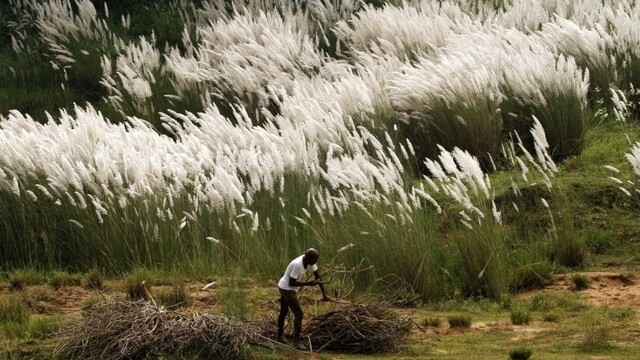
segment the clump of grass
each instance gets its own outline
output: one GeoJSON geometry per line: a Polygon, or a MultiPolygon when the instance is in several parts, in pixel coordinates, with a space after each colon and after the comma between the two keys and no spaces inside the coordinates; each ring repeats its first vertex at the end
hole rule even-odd
{"type": "Polygon", "coordinates": [[[571,278],[573,284],[573,288],[578,291],[581,290],[587,289],[590,285],[591,281],[590,278],[584,275],[580,274],[573,274],[571,278]]]}
{"type": "Polygon", "coordinates": [[[614,238],[612,232],[608,230],[600,229],[587,228],[581,236],[581,240],[590,251],[594,254],[604,254],[608,250],[614,246],[610,239],[614,238]]]}
{"type": "Polygon", "coordinates": [[[16,290],[20,290],[24,289],[27,285],[36,285],[44,283],[44,278],[41,273],[35,270],[31,269],[19,269],[15,270],[9,274],[9,282],[11,289],[16,290]]]}
{"type": "Polygon", "coordinates": [[[157,299],[158,303],[163,305],[169,308],[188,305],[191,300],[185,286],[185,282],[181,280],[176,282],[172,285],[170,289],[164,291],[158,294],[157,299]]]}
{"type": "Polygon", "coordinates": [[[515,292],[527,290],[543,288],[545,286],[551,283],[553,267],[549,262],[545,261],[522,266],[515,270],[510,281],[509,287],[511,291],[515,292]]]}
{"type": "Polygon", "coordinates": [[[81,283],[81,279],[78,275],[70,274],[65,271],[54,271],[49,275],[48,284],[57,290],[65,286],[79,286],[81,283]]]}
{"type": "Polygon", "coordinates": [[[601,321],[597,320],[593,320],[588,323],[586,327],[586,331],[584,335],[584,338],[580,346],[582,350],[587,352],[592,351],[603,350],[611,347],[609,330],[601,321]]]}
{"type": "Polygon", "coordinates": [[[427,327],[432,327],[437,328],[441,326],[442,320],[441,318],[437,317],[428,317],[423,319],[422,318],[421,324],[422,326],[427,327]]]}
{"type": "Polygon", "coordinates": [[[529,311],[525,309],[521,308],[519,308],[511,310],[510,317],[511,321],[513,325],[526,325],[530,322],[531,318],[531,315],[529,311]]]}
{"type": "Polygon", "coordinates": [[[526,360],[530,358],[532,354],[532,350],[526,347],[517,347],[519,348],[512,349],[509,353],[510,359],[515,360],[526,360]]]}
{"type": "Polygon", "coordinates": [[[87,288],[94,289],[102,289],[103,285],[103,278],[102,274],[98,268],[94,267],[94,268],[90,269],[85,278],[86,286],[87,288]]]}
{"type": "Polygon", "coordinates": [[[501,308],[504,309],[511,309],[511,307],[513,303],[513,299],[511,295],[507,294],[503,294],[500,296],[499,303],[501,308]]]}
{"type": "Polygon", "coordinates": [[[543,314],[542,320],[548,322],[557,322],[560,320],[561,316],[558,312],[557,312],[554,311],[543,314]]]}
{"type": "Polygon", "coordinates": [[[223,313],[228,316],[243,319],[246,317],[247,311],[247,307],[246,305],[247,301],[246,290],[240,285],[238,283],[237,279],[231,279],[224,291],[223,300],[222,298],[223,313]]]}
{"type": "Polygon", "coordinates": [[[52,317],[51,316],[32,320],[34,321],[29,322],[27,331],[28,331],[30,337],[36,339],[41,339],[46,337],[52,334],[58,333],[61,327],[62,319],[56,316],[52,317]]]}
{"type": "Polygon", "coordinates": [[[148,288],[149,284],[153,283],[153,276],[151,272],[144,269],[139,268],[133,270],[127,278],[126,281],[126,289],[127,297],[132,300],[137,300],[141,299],[148,300],[150,299],[150,294],[148,288]]]}
{"type": "Polygon", "coordinates": [[[466,329],[470,327],[472,323],[472,317],[469,315],[452,315],[447,318],[449,324],[451,328],[466,329]]]}
{"type": "Polygon", "coordinates": [[[29,316],[29,312],[27,307],[25,303],[19,296],[13,295],[6,296],[0,296],[0,323],[10,323],[23,324],[28,321],[29,316]]]}

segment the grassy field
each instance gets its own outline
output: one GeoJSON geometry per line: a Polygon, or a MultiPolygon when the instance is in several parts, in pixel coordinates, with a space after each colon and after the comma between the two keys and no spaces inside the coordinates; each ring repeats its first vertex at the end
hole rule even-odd
{"type": "MultiPolygon", "coordinates": [[[[134,298],[144,280],[159,304],[170,305],[177,295],[189,305],[176,308],[183,314],[212,313],[243,320],[276,317],[274,285],[289,261],[309,247],[320,249],[320,265],[334,298],[352,302],[387,301],[399,316],[410,316],[416,324],[401,352],[377,355],[382,358],[524,358],[530,349],[534,359],[634,358],[640,351],[636,345],[640,232],[637,216],[640,205],[640,132],[638,128],[640,75],[640,5],[636,2],[583,0],[569,6],[543,1],[312,1],[203,0],[194,2],[138,0],[122,5],[97,0],[57,1],[10,0],[0,4],[0,332],[3,336],[0,356],[16,359],[46,359],[60,339],[59,327],[79,319],[96,300],[134,298]],[[470,328],[451,328],[453,317],[470,320],[470,328]],[[214,279],[217,285],[207,291],[199,290],[214,279]]],[[[311,355],[280,346],[274,351],[251,349],[253,358],[306,358],[311,355]]],[[[303,296],[308,318],[330,310],[310,291],[303,296]]],[[[320,352],[312,356],[321,359],[356,359],[364,356],[320,352]]]]}

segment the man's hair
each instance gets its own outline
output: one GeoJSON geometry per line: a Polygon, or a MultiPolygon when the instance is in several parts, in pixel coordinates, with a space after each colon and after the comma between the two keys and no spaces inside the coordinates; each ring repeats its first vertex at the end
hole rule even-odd
{"type": "Polygon", "coordinates": [[[315,258],[317,258],[319,257],[319,253],[316,249],[312,248],[309,248],[309,249],[305,251],[304,255],[307,256],[315,258]]]}

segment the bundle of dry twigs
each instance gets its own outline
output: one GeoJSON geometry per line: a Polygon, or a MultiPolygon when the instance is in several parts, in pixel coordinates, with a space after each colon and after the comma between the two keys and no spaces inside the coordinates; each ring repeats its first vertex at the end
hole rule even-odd
{"type": "Polygon", "coordinates": [[[56,350],[67,358],[80,359],[105,359],[109,360],[134,359],[172,355],[180,356],[198,354],[204,358],[229,359],[241,357],[247,349],[247,345],[260,343],[260,334],[252,327],[233,322],[224,316],[214,316],[205,314],[192,317],[161,309],[144,301],[115,301],[96,304],[87,309],[84,320],[62,331],[63,338],[56,350]]]}
{"type": "Polygon", "coordinates": [[[334,310],[311,319],[305,329],[306,336],[309,340],[314,351],[329,350],[351,353],[379,353],[398,349],[408,334],[413,323],[410,318],[402,319],[388,309],[387,304],[381,303],[374,304],[356,304],[340,305],[334,310]]]}

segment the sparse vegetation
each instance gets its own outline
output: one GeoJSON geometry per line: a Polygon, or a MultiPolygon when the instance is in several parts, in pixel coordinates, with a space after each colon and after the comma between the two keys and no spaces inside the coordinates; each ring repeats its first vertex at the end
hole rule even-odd
{"type": "Polygon", "coordinates": [[[28,309],[25,304],[22,300],[20,296],[14,295],[0,295],[0,324],[10,323],[21,324],[25,323],[29,318],[29,313],[28,309]]]}
{"type": "Polygon", "coordinates": [[[607,349],[607,348],[611,347],[610,338],[610,329],[600,320],[595,319],[587,323],[584,335],[584,338],[581,344],[581,349],[584,351],[589,352],[607,349]]]}

